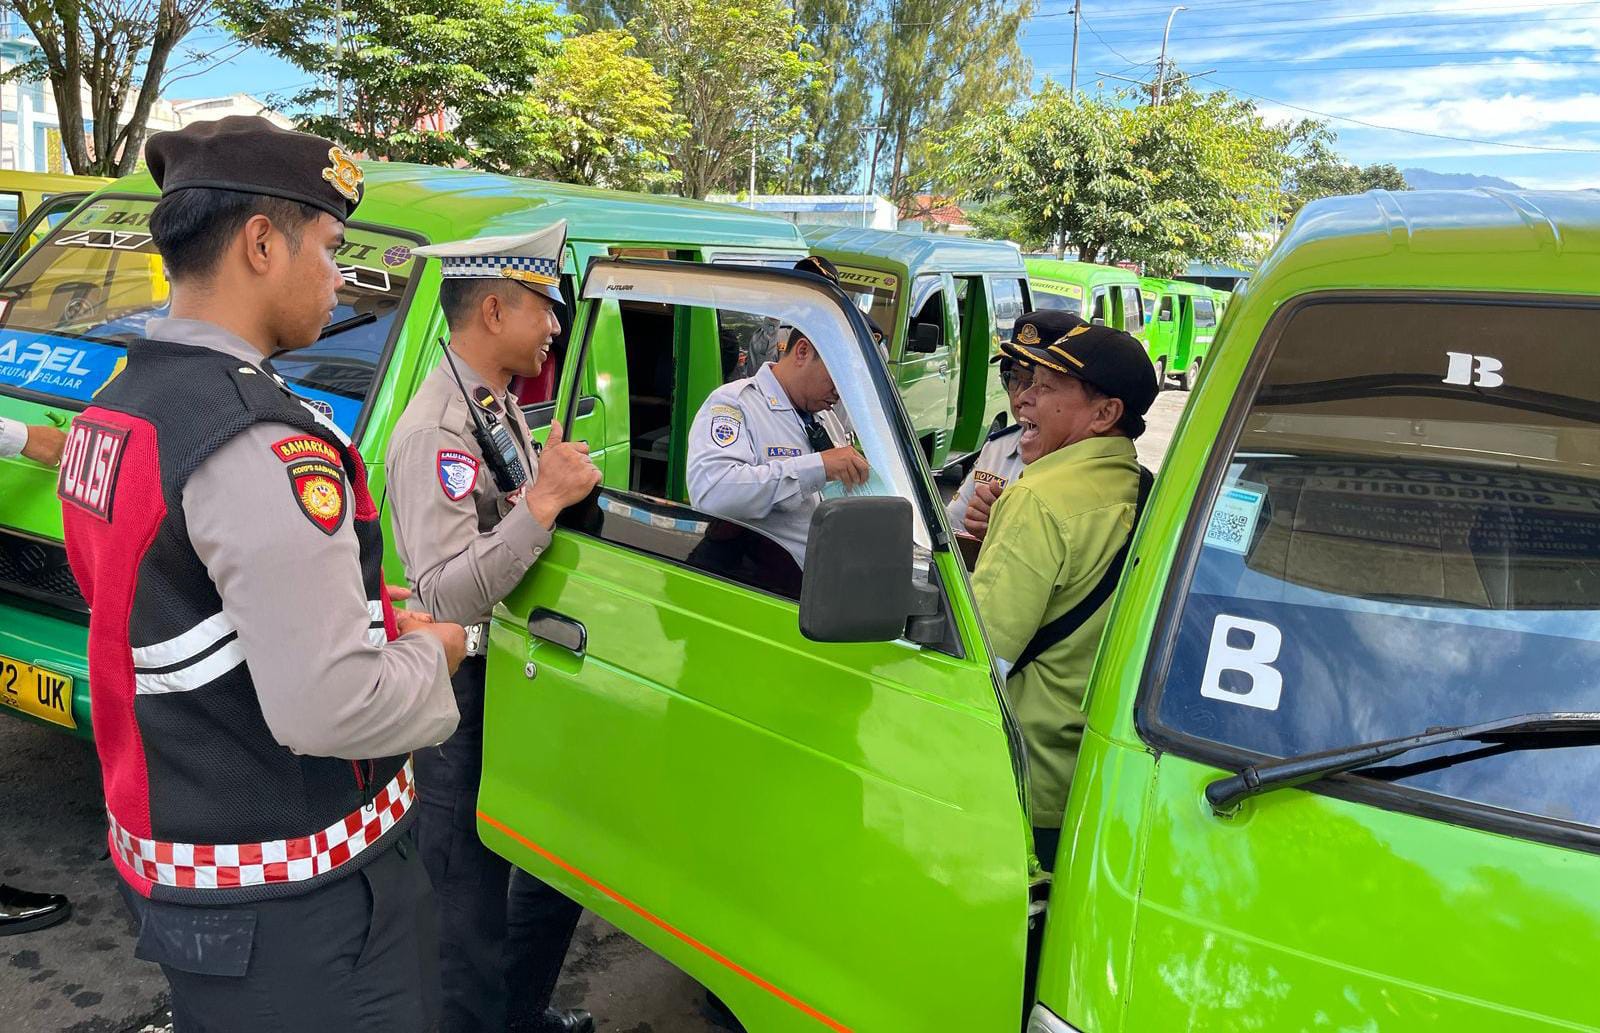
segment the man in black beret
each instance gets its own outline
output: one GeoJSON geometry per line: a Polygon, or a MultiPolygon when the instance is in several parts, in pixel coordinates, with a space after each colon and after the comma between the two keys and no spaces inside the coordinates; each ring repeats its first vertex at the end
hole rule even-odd
{"type": "Polygon", "coordinates": [[[1032,371],[1031,384],[1016,402],[1022,474],[996,500],[971,582],[992,646],[1007,669],[1007,691],[1022,728],[1029,755],[1036,854],[1046,868],[1052,867],[1084,719],[1080,706],[1106,616],[1106,604],[1117,581],[1149,477],[1139,464],[1132,440],[1145,430],[1143,417],[1157,394],[1153,367],[1139,342],[1123,331],[1085,323],[1065,312],[1037,311],[1018,317],[1013,339],[1001,345],[1005,354],[1032,371]]]}
{"type": "Polygon", "coordinates": [[[59,483],[69,560],[92,611],[89,635],[92,704],[110,826],[109,851],[140,929],[136,956],[160,964],[171,986],[175,1030],[238,1033],[328,1030],[398,1033],[434,1028],[440,984],[433,899],[412,831],[416,794],[410,753],[448,738],[459,720],[449,678],[464,656],[463,628],[393,608],[382,577],[383,539],[360,455],[332,419],[290,390],[266,359],[314,344],[331,315],[343,280],[335,257],[362,192],[362,169],[331,142],[245,116],[153,136],[146,155],[161,194],[148,227],[170,282],[170,312],[128,345],[126,368],[72,424],[59,483]]]}

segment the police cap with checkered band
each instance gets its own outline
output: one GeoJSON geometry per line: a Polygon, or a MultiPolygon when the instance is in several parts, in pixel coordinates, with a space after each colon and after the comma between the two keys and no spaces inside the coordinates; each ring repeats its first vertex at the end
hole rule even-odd
{"type": "Polygon", "coordinates": [[[560,220],[546,228],[523,234],[481,237],[414,248],[413,256],[440,258],[442,276],[446,278],[511,279],[544,295],[558,305],[564,303],[558,287],[561,255],[567,231],[567,221],[560,220]]]}
{"type": "Polygon", "coordinates": [[[1154,369],[1143,346],[1131,334],[1107,326],[1087,324],[1069,313],[1047,310],[1024,313],[1016,321],[1013,339],[1002,344],[1003,353],[1027,365],[1042,367],[1086,382],[1104,394],[1122,400],[1125,412],[1123,425],[1130,437],[1138,437],[1145,428],[1143,417],[1158,396],[1154,369]]]}
{"type": "Polygon", "coordinates": [[[230,116],[152,135],[145,148],[148,168],[163,196],[188,188],[220,189],[281,198],[319,208],[343,222],[348,220],[361,200],[363,171],[341,148],[325,138],[281,128],[260,116],[230,116]]]}

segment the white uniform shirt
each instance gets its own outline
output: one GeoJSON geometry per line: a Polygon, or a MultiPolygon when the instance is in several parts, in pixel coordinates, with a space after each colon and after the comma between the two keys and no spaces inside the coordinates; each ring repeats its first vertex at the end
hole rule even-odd
{"type": "Polygon", "coordinates": [[[1015,424],[989,437],[980,451],[971,471],[947,506],[947,515],[952,531],[964,532],[964,518],[975,493],[978,482],[992,482],[1002,489],[1021,474],[1024,464],[1019,452],[1020,426],[1015,424]]]}
{"type": "Polygon", "coordinates": [[[26,425],[16,420],[0,417],[0,458],[10,457],[20,455],[27,442],[28,430],[26,425]]]}
{"type": "MultiPolygon", "coordinates": [[[[811,517],[826,481],[822,457],[810,447],[802,421],[767,363],[753,377],[732,381],[714,390],[698,412],[689,433],[687,485],[692,505],[706,514],[756,527],[784,546],[802,566],[811,517]]],[[[815,415],[837,445],[848,438],[838,417],[825,411],[815,415]]]]}

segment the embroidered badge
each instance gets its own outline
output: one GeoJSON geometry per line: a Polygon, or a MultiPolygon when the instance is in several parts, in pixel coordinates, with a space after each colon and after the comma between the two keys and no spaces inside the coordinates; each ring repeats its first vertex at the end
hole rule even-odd
{"type": "Polygon", "coordinates": [[[765,449],[767,458],[788,458],[801,456],[803,454],[801,449],[793,447],[784,447],[772,446],[765,449]]]}
{"type": "Polygon", "coordinates": [[[288,463],[298,459],[310,457],[319,457],[336,466],[340,463],[339,453],[328,443],[316,437],[305,435],[300,435],[283,439],[272,444],[271,449],[283,462],[288,463]]]}
{"type": "Polygon", "coordinates": [[[353,202],[359,201],[359,188],[365,176],[360,167],[346,155],[342,148],[335,146],[329,149],[328,155],[331,165],[323,169],[321,174],[323,179],[328,182],[343,196],[353,202]]]}
{"type": "Polygon", "coordinates": [[[740,421],[735,417],[725,414],[718,414],[713,416],[710,422],[710,434],[714,443],[720,447],[727,447],[737,441],[740,433],[740,421]]]}
{"type": "Polygon", "coordinates": [[[459,501],[466,497],[475,487],[479,469],[479,461],[471,455],[457,450],[440,450],[437,454],[437,470],[443,493],[452,501],[459,501]]]}
{"type": "Polygon", "coordinates": [[[1042,339],[1035,325],[1031,323],[1024,323],[1016,333],[1015,342],[1024,345],[1038,345],[1042,339]]]}
{"type": "Polygon", "coordinates": [[[1008,483],[1007,479],[991,472],[983,470],[974,470],[974,479],[976,483],[992,483],[1002,488],[1008,483]]]}
{"type": "Polygon", "coordinates": [[[102,424],[80,417],[73,422],[63,450],[58,477],[57,495],[63,500],[105,521],[110,521],[115,489],[129,429],[102,424]]]}
{"type": "Polygon", "coordinates": [[[344,485],[342,469],[318,457],[295,460],[288,465],[287,470],[297,505],[310,521],[326,534],[332,536],[341,526],[345,512],[344,485]]]}

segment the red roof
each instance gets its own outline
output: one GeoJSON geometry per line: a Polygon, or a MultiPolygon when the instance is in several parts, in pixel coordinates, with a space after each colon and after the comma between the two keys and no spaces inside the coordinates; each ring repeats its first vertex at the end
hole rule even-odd
{"type": "Polygon", "coordinates": [[[924,220],[948,226],[967,225],[968,220],[961,208],[954,204],[950,198],[923,194],[917,195],[902,207],[899,217],[904,220],[924,220]]]}

